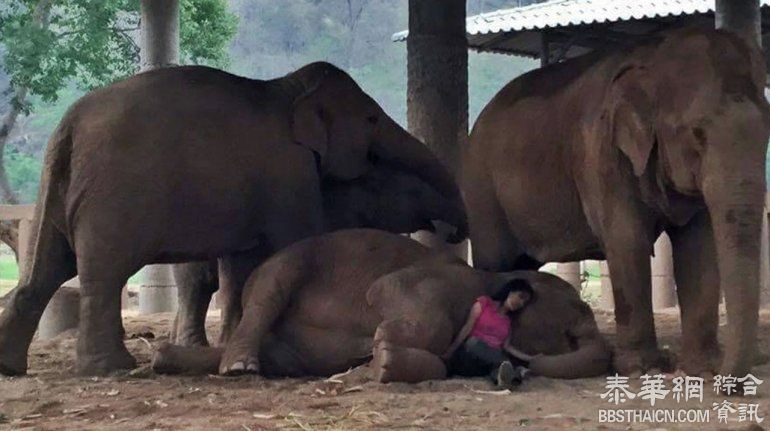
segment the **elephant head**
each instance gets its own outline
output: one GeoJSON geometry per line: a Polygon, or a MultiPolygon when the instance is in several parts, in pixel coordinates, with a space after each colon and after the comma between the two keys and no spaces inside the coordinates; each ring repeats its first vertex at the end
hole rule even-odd
{"type": "Polygon", "coordinates": [[[606,94],[604,116],[607,122],[604,127],[611,143],[628,161],[635,176],[658,191],[658,208],[676,224],[684,225],[705,202],[713,229],[721,287],[726,297],[729,333],[722,372],[742,375],[748,371],[752,347],[755,343],[758,308],[760,254],[760,235],[765,193],[765,157],[770,127],[769,109],[763,93],[765,75],[761,52],[755,43],[723,31],[682,30],[668,35],[662,40],[641,48],[638,55],[617,66],[606,94]]]}
{"type": "Polygon", "coordinates": [[[423,230],[435,231],[434,222],[442,221],[457,228],[456,233],[446,240],[456,242],[464,239],[467,233],[467,224],[463,207],[456,201],[448,199],[427,183],[416,175],[397,170],[386,165],[381,165],[374,168],[359,178],[347,181],[328,179],[323,182],[322,191],[327,231],[352,228],[373,228],[398,233],[407,233],[423,230]]]}
{"type": "Polygon", "coordinates": [[[320,173],[323,180],[349,181],[363,176],[375,168],[383,168],[418,178],[446,199],[459,206],[461,201],[458,188],[452,175],[431,152],[428,148],[408,133],[383,111],[379,105],[361,89],[349,75],[331,64],[321,62],[308,65],[283,78],[303,89],[294,102],[292,129],[295,141],[313,151],[318,161],[320,173]]]}
{"type": "Polygon", "coordinates": [[[603,375],[608,372],[611,361],[611,350],[599,331],[590,307],[581,300],[576,290],[569,284],[558,277],[546,273],[531,271],[517,271],[502,274],[505,283],[515,278],[525,280],[533,289],[534,299],[515,315],[511,322],[511,339],[514,346],[528,354],[542,354],[532,359],[529,365],[534,372],[547,377],[558,378],[579,378],[603,375]]]}

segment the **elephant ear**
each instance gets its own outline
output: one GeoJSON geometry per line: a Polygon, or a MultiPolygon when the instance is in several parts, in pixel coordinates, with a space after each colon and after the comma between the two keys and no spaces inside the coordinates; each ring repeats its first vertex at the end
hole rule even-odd
{"type": "Polygon", "coordinates": [[[637,177],[642,175],[645,170],[651,154],[655,141],[653,101],[644,67],[635,65],[626,65],[617,73],[612,81],[609,97],[609,134],[614,145],[630,160],[634,173],[637,177]]]}
{"type": "Polygon", "coordinates": [[[309,149],[315,153],[322,163],[326,156],[328,149],[328,127],[323,108],[317,96],[319,85],[317,85],[296,99],[293,105],[292,131],[295,142],[309,149]]]}

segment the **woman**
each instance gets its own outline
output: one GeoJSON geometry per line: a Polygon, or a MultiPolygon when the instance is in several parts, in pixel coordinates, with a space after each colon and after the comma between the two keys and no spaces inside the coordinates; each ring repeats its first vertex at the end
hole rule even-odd
{"type": "Polygon", "coordinates": [[[498,292],[491,296],[480,296],[472,307],[466,322],[442,357],[447,362],[451,373],[466,376],[489,376],[498,387],[509,388],[520,382],[526,369],[522,367],[517,367],[507,358],[506,353],[517,359],[516,364],[526,365],[533,357],[517,350],[511,345],[509,337],[511,320],[513,314],[524,307],[534,299],[534,293],[530,285],[525,280],[515,279],[506,284],[498,292]]]}

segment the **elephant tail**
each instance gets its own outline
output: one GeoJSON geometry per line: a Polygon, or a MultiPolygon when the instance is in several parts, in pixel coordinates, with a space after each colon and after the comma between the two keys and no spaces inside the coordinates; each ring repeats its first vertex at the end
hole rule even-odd
{"type": "Polygon", "coordinates": [[[579,340],[579,348],[573,351],[561,354],[537,356],[531,360],[529,366],[533,372],[546,377],[568,379],[583,378],[599,376],[607,373],[611,363],[611,350],[602,337],[579,340]]]}

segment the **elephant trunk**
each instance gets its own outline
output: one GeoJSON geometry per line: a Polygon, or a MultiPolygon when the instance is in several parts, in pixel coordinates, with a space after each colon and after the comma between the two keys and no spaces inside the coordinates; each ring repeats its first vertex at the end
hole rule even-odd
{"type": "Polygon", "coordinates": [[[721,172],[704,178],[703,192],[713,226],[721,288],[725,295],[727,312],[727,327],[726,348],[721,370],[722,374],[745,375],[750,369],[757,332],[760,274],[760,259],[761,225],[764,209],[765,184],[764,173],[764,157],[740,166],[720,166],[721,172]]]}
{"type": "Polygon", "coordinates": [[[611,352],[606,342],[599,336],[592,338],[578,340],[578,349],[566,353],[560,354],[536,356],[530,361],[529,366],[533,372],[546,377],[553,378],[569,379],[595,377],[606,374],[611,364],[611,352]]]}
{"type": "Polygon", "coordinates": [[[455,236],[463,238],[467,236],[468,228],[464,208],[457,183],[454,177],[447,167],[422,143],[411,135],[387,115],[382,115],[376,131],[375,142],[370,153],[375,160],[379,160],[395,168],[415,175],[433,187],[444,197],[449,200],[454,209],[454,216],[457,220],[452,223],[457,229],[455,236]]]}

